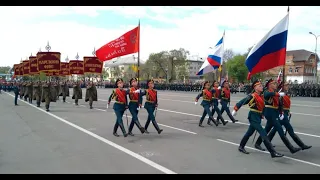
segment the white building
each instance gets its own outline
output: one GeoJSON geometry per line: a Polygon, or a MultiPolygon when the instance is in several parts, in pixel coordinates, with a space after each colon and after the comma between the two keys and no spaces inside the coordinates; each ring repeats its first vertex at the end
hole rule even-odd
{"type": "Polygon", "coordinates": [[[199,71],[201,67],[204,62],[205,58],[197,56],[189,56],[187,59],[187,68],[189,79],[189,80],[193,82],[193,81],[200,80],[201,78],[201,76],[198,76],[196,75],[198,71],[199,71]]]}

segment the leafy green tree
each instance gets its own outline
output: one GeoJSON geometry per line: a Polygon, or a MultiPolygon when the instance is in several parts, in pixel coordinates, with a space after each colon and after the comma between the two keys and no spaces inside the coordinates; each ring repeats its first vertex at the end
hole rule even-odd
{"type": "Polygon", "coordinates": [[[4,66],[0,67],[0,74],[7,74],[10,69],[10,66],[4,66]]]}
{"type": "Polygon", "coordinates": [[[248,71],[248,70],[245,64],[246,57],[244,55],[240,55],[240,54],[235,56],[226,63],[227,68],[229,76],[234,79],[235,79],[239,82],[245,81],[247,77],[248,71]]]}

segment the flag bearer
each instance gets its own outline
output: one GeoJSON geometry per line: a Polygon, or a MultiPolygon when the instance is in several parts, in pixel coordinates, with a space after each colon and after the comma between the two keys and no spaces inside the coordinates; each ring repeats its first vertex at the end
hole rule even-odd
{"type": "MultiPolygon", "coordinates": [[[[279,117],[281,117],[279,113],[279,99],[280,95],[281,97],[285,95],[285,93],[281,92],[280,93],[276,92],[277,88],[277,82],[272,79],[270,79],[266,84],[267,89],[264,93],[264,98],[265,104],[264,115],[267,120],[266,127],[265,125],[265,130],[268,134],[273,127],[274,127],[280,136],[280,137],[291,153],[295,153],[301,150],[301,148],[295,148],[284,134],[284,132],[279,122],[279,117]]],[[[257,140],[254,147],[260,150],[263,151],[266,149],[264,149],[260,146],[262,142],[262,140],[261,135],[257,140]]]]}
{"type": "Polygon", "coordinates": [[[123,122],[122,118],[126,109],[128,108],[127,99],[127,94],[126,90],[123,89],[123,80],[121,79],[117,79],[116,82],[116,86],[119,87],[115,89],[110,96],[108,101],[108,105],[110,105],[111,100],[113,99],[116,101],[113,106],[113,108],[117,118],[114,126],[113,135],[117,137],[119,137],[118,133],[117,135],[117,130],[119,125],[124,136],[125,137],[127,137],[128,134],[127,134],[123,124],[123,122]]]}
{"type": "Polygon", "coordinates": [[[250,137],[256,131],[259,133],[262,138],[265,145],[270,153],[272,158],[277,157],[282,157],[283,155],[276,152],[268,138],[267,135],[266,131],[262,128],[261,123],[261,119],[263,119],[263,113],[265,106],[264,102],[264,98],[262,94],[263,90],[263,87],[260,81],[255,81],[252,85],[254,92],[250,94],[245,98],[241,100],[234,106],[234,110],[232,114],[233,115],[235,116],[237,111],[244,105],[248,104],[250,108],[248,115],[248,119],[250,124],[248,129],[241,141],[238,150],[243,153],[245,154],[249,154],[250,153],[245,150],[245,146],[250,137]]]}
{"type": "Polygon", "coordinates": [[[230,101],[230,92],[229,85],[228,81],[225,80],[222,84],[222,88],[223,87],[221,91],[220,97],[221,101],[220,102],[222,106],[221,111],[221,116],[225,110],[227,114],[230,119],[233,123],[237,122],[239,120],[235,120],[231,113],[229,109],[230,101]]]}
{"type": "Polygon", "coordinates": [[[132,118],[128,131],[129,131],[128,134],[132,136],[134,136],[134,133],[133,135],[132,130],[134,126],[135,123],[137,126],[142,134],[146,131],[145,130],[141,125],[138,118],[138,113],[140,109],[142,101],[141,98],[140,93],[136,93],[139,91],[140,92],[137,87],[137,80],[136,78],[132,78],[130,81],[130,85],[131,87],[127,90],[127,94],[129,94],[129,100],[130,98],[129,106],[129,110],[132,116],[132,118]]]}
{"type": "MultiPolygon", "coordinates": [[[[302,150],[309,149],[313,146],[308,146],[304,144],[301,140],[294,132],[293,128],[290,123],[291,114],[290,113],[291,100],[290,99],[290,94],[288,94],[289,89],[289,85],[288,83],[284,83],[284,85],[282,88],[282,89],[286,94],[282,97],[280,99],[280,106],[282,114],[280,116],[280,124],[285,127],[287,132],[288,132],[291,137],[302,150]]],[[[276,129],[274,127],[269,134],[268,137],[271,142],[273,138],[276,133],[276,129]]]]}
{"type": "Polygon", "coordinates": [[[148,89],[145,90],[140,92],[141,103],[142,105],[142,96],[146,96],[146,101],[144,107],[147,111],[148,113],[148,117],[147,121],[145,125],[145,133],[149,134],[149,132],[147,130],[150,123],[150,120],[159,134],[164,130],[160,129],[156,121],[154,113],[158,105],[157,91],[154,88],[154,82],[153,80],[149,80],[148,79],[147,84],[148,89]]]}
{"type": "Polygon", "coordinates": [[[202,123],[207,114],[208,114],[210,120],[217,126],[218,126],[218,124],[214,119],[211,113],[210,108],[212,100],[212,94],[215,93],[215,89],[209,90],[210,89],[210,85],[209,81],[205,81],[203,85],[203,89],[201,93],[199,93],[195,100],[195,103],[196,105],[198,101],[201,96],[203,100],[202,99],[201,105],[203,106],[204,110],[201,118],[200,119],[199,126],[202,127],[203,127],[202,123]]]}
{"type": "MultiPolygon", "coordinates": [[[[221,112],[218,106],[218,105],[221,100],[219,99],[220,97],[220,91],[221,87],[220,87],[218,82],[216,81],[214,81],[213,86],[214,91],[215,89],[215,93],[213,93],[212,100],[213,107],[212,110],[212,117],[216,111],[218,115],[217,120],[217,121],[220,125],[222,123],[219,123],[219,119],[220,119],[224,126],[225,125],[229,122],[227,121],[225,121],[221,114],[221,112]]],[[[211,125],[210,123],[210,119],[208,119],[208,124],[211,125]]]]}

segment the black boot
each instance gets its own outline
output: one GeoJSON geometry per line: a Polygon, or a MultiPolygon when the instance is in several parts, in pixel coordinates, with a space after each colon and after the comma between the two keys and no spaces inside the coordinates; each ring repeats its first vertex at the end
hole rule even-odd
{"type": "Polygon", "coordinates": [[[273,146],[269,140],[268,137],[265,137],[263,140],[264,143],[266,147],[270,153],[271,157],[274,158],[279,157],[283,157],[284,155],[277,152],[275,150],[273,147],[273,146]]]}
{"type": "Polygon", "coordinates": [[[150,123],[150,119],[149,121],[148,119],[145,125],[145,126],[144,130],[145,128],[145,133],[148,134],[150,133],[147,131],[147,130],[150,123]]]}
{"type": "Polygon", "coordinates": [[[66,98],[63,98],[63,102],[65,103],[66,102],[66,98]]]}
{"type": "Polygon", "coordinates": [[[288,137],[284,136],[280,138],[282,139],[282,140],[287,147],[290,151],[292,154],[293,154],[301,150],[301,148],[295,148],[290,142],[287,138],[288,137]]]}
{"type": "Polygon", "coordinates": [[[255,148],[261,151],[265,151],[265,149],[261,147],[262,140],[261,136],[259,136],[254,146],[255,148]]]}
{"type": "Polygon", "coordinates": [[[78,105],[78,100],[75,100],[75,105],[79,106],[78,105]]]}
{"type": "Polygon", "coordinates": [[[210,117],[209,117],[213,123],[217,126],[218,126],[218,122],[215,120],[214,119],[212,116],[210,117]]]}
{"type": "Polygon", "coordinates": [[[139,129],[142,134],[146,131],[145,130],[141,125],[139,121],[138,120],[134,122],[139,129]]]}
{"type": "Polygon", "coordinates": [[[241,141],[238,149],[239,151],[245,154],[249,154],[250,153],[246,151],[245,148],[244,148],[249,138],[250,137],[244,136],[241,141]]]}
{"type": "Polygon", "coordinates": [[[301,147],[302,150],[309,149],[313,146],[308,146],[303,143],[299,137],[295,134],[294,135],[292,138],[296,143],[299,147],[301,147]]]}
{"type": "Polygon", "coordinates": [[[125,128],[124,127],[123,123],[122,123],[119,125],[120,127],[124,137],[127,137],[128,135],[126,132],[125,128]]]}
{"type": "Polygon", "coordinates": [[[92,104],[93,103],[89,103],[90,109],[93,109],[92,104]]]}
{"type": "Polygon", "coordinates": [[[118,133],[117,135],[118,124],[117,122],[114,126],[113,135],[117,137],[119,137],[118,133]]]}
{"type": "Polygon", "coordinates": [[[40,102],[37,102],[37,107],[40,107],[40,102]]]}
{"type": "Polygon", "coordinates": [[[210,122],[210,117],[207,122],[208,125],[212,126],[212,124],[210,122]]]}
{"type": "Polygon", "coordinates": [[[156,120],[152,121],[152,123],[157,131],[159,135],[160,133],[161,135],[161,133],[163,130],[159,128],[159,127],[156,121],[154,121],[156,120]]]}
{"type": "Polygon", "coordinates": [[[203,120],[204,119],[200,119],[199,126],[200,127],[204,127],[202,124],[203,120]]]}
{"type": "Polygon", "coordinates": [[[45,105],[46,111],[49,112],[49,105],[45,105]]]}
{"type": "Polygon", "coordinates": [[[220,119],[221,120],[223,125],[225,126],[228,122],[229,121],[225,121],[223,117],[220,115],[219,114],[217,119],[220,119]]]}

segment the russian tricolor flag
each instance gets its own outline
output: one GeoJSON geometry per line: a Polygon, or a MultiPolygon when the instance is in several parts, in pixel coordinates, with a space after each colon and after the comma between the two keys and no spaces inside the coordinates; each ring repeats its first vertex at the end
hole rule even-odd
{"type": "Polygon", "coordinates": [[[289,12],[283,19],[266,34],[262,40],[253,47],[249,53],[245,63],[249,71],[248,78],[249,80],[251,75],[271,69],[275,67],[285,65],[286,54],[287,38],[288,30],[289,16],[289,12]]]}
{"type": "Polygon", "coordinates": [[[199,71],[196,75],[203,75],[205,74],[213,71],[220,67],[222,60],[224,48],[223,46],[224,44],[224,38],[225,32],[222,37],[218,42],[213,49],[213,54],[208,56],[206,60],[204,62],[199,71]]]}

